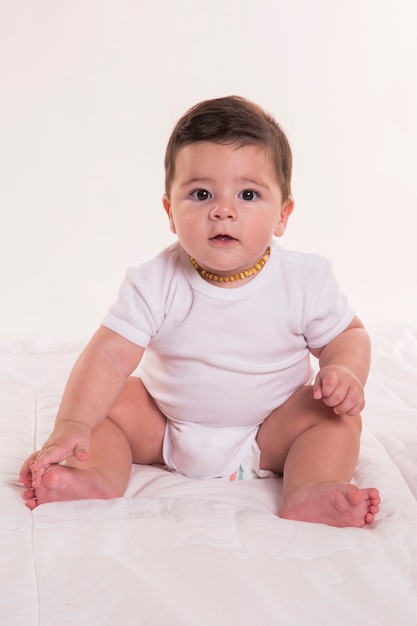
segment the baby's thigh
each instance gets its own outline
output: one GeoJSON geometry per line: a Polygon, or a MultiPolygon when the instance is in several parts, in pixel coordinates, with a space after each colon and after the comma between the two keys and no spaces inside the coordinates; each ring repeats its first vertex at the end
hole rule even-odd
{"type": "Polygon", "coordinates": [[[322,402],[313,398],[312,386],[308,385],[300,388],[293,394],[279,407],[270,414],[260,427],[257,436],[257,442],[261,451],[260,468],[282,473],[288,452],[296,438],[303,432],[321,421],[337,419],[333,411],[322,402]]]}
{"type": "Polygon", "coordinates": [[[131,448],[134,463],[145,464],[163,463],[162,446],[166,424],[166,418],[158,408],[140,378],[131,376],[127,380],[123,389],[110,411],[108,417],[114,423],[123,431],[129,442],[131,448]]]}

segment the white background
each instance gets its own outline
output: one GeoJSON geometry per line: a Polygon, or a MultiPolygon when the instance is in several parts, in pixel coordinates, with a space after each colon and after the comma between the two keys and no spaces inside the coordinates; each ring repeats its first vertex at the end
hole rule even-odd
{"type": "Polygon", "coordinates": [[[198,100],[235,93],[248,97],[272,112],[287,132],[294,151],[293,193],[297,204],[282,245],[322,253],[332,259],[337,277],[357,312],[369,327],[391,320],[414,323],[416,319],[417,213],[417,2],[411,0],[261,0],[0,0],[0,211],[0,341],[38,337],[89,337],[114,299],[127,267],[144,261],[174,240],[160,202],[163,191],[163,157],[167,139],[178,117],[198,100]]]}

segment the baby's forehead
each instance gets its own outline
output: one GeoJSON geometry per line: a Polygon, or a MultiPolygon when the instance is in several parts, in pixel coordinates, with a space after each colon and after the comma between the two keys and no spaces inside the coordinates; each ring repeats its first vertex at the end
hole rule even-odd
{"type": "Polygon", "coordinates": [[[254,155],[259,155],[274,167],[274,159],[271,150],[266,146],[254,143],[233,141],[205,141],[195,141],[187,143],[179,147],[175,155],[175,162],[194,155],[208,160],[213,159],[217,159],[219,155],[226,157],[230,156],[232,159],[238,153],[242,152],[254,155]]]}
{"type": "Polygon", "coordinates": [[[212,169],[219,171],[223,165],[228,172],[230,167],[239,170],[260,170],[273,177],[280,183],[272,152],[266,146],[253,143],[242,143],[228,141],[223,142],[217,141],[196,141],[187,143],[179,148],[175,156],[174,178],[185,170],[199,171],[200,173],[212,169]]]}

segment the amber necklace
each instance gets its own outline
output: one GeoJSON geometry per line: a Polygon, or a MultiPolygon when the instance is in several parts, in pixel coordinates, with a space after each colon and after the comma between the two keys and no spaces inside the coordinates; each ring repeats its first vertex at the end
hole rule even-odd
{"type": "Polygon", "coordinates": [[[250,269],[241,272],[230,276],[221,276],[212,273],[207,270],[203,269],[194,258],[190,256],[190,260],[192,264],[203,278],[214,281],[219,282],[231,282],[240,280],[246,278],[255,274],[260,271],[267,261],[270,255],[270,247],[267,247],[266,251],[262,257],[255,266],[250,269]]]}

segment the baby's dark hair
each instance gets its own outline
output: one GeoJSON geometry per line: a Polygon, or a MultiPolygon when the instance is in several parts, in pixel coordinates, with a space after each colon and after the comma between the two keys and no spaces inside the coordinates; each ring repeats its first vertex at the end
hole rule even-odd
{"type": "Polygon", "coordinates": [[[271,155],[275,168],[277,178],[284,200],[291,196],[292,153],[287,137],[275,119],[256,104],[240,96],[228,96],[221,98],[213,99],[200,102],[187,111],[176,124],[168,142],[165,157],[165,192],[169,194],[175,171],[175,161],[179,150],[189,144],[204,141],[239,146],[254,145],[264,149],[271,155]]]}

